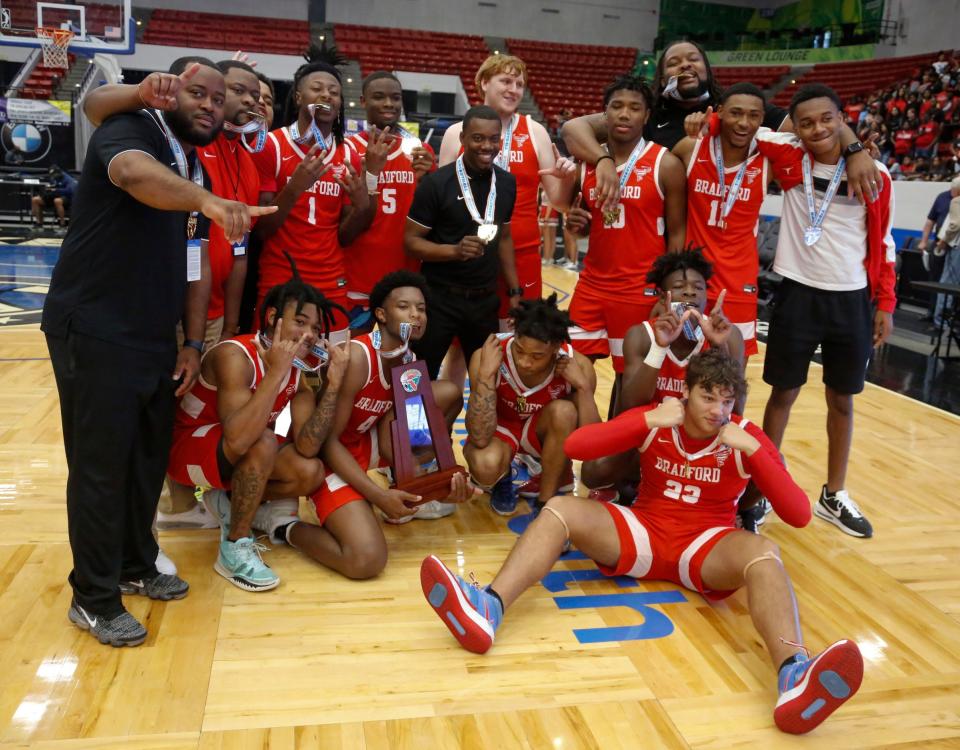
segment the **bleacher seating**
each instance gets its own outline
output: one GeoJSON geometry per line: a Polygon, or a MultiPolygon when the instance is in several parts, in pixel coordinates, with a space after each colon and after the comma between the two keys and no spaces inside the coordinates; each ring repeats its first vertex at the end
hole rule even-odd
{"type": "Polygon", "coordinates": [[[576,115],[602,110],[602,91],[617,76],[632,71],[636,61],[636,50],[631,48],[594,45],[567,44],[515,39],[507,39],[508,51],[522,58],[529,69],[530,90],[548,122],[552,122],[562,109],[569,109],[576,115]]]}
{"type": "Polygon", "coordinates": [[[482,37],[409,29],[399,29],[343,24],[338,24],[333,28],[338,51],[347,58],[359,60],[363,76],[380,69],[459,75],[472,105],[480,102],[480,96],[475,90],[473,80],[476,70],[489,53],[482,37]]]}
{"type": "Polygon", "coordinates": [[[749,82],[763,89],[767,89],[778,81],[791,70],[789,66],[748,66],[744,67],[713,67],[715,81],[723,88],[739,82],[749,82]]]}
{"type": "Polygon", "coordinates": [[[242,49],[247,51],[301,56],[309,44],[309,29],[307,21],[262,17],[252,22],[249,16],[218,14],[158,9],[153,12],[140,42],[148,44],[231,50],[242,49]]]}
{"type": "MultiPolygon", "coordinates": [[[[55,68],[51,68],[38,64],[19,90],[19,96],[23,98],[38,99],[50,99],[59,83],[66,74],[66,70],[55,68]]],[[[72,65],[74,56],[70,55],[72,65]]]]}
{"type": "Polygon", "coordinates": [[[809,71],[777,94],[773,101],[780,106],[787,106],[796,90],[805,83],[820,82],[833,87],[843,100],[855,95],[864,95],[872,91],[908,78],[919,69],[928,65],[936,59],[936,52],[906,57],[888,58],[858,62],[817,64],[809,71]]]}

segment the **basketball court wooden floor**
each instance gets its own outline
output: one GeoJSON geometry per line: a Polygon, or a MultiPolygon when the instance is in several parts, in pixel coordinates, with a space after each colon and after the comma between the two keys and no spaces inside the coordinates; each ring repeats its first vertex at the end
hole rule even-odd
{"type": "MultiPolygon", "coordinates": [[[[35,327],[4,328],[0,334],[0,748],[151,748],[166,750],[256,748],[595,748],[960,747],[960,499],[956,476],[960,446],[960,419],[871,385],[859,399],[849,489],[876,527],[874,540],[856,540],[817,519],[798,531],[770,517],[763,531],[779,544],[795,584],[808,645],[815,650],[841,637],[855,638],[864,652],[866,672],[861,693],[813,734],[800,738],[779,734],[773,726],[774,672],[752,627],[742,592],[718,607],[672,585],[597,580],[589,560],[568,559],[510,610],[493,651],[482,658],[460,650],[421,597],[417,566],[429,552],[488,582],[516,535],[478,499],[444,520],[386,528],[391,554],[386,572],[371,582],[350,582],[281,547],[264,554],[283,580],[278,590],[258,595],[235,589],[214,572],[215,531],[164,532],[161,542],[192,586],[188,599],[166,604],[132,597],[127,605],[150,629],[144,646],[125,650],[105,648],[67,622],[69,557],[64,500],[65,467],[54,384],[42,337],[35,327]]],[[[791,470],[811,496],[817,495],[825,469],[824,408],[818,368],[811,368],[811,383],[798,400],[784,448],[791,470]]],[[[758,362],[751,363],[748,416],[759,420],[767,393],[758,362]]],[[[565,293],[571,291],[574,274],[549,268],[546,279],[565,293]]],[[[601,403],[606,403],[611,371],[603,365],[601,403]]]]}

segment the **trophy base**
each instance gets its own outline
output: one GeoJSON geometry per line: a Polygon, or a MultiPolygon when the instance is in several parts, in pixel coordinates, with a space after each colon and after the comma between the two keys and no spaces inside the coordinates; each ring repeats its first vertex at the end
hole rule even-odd
{"type": "Polygon", "coordinates": [[[420,496],[421,500],[415,503],[405,502],[409,507],[414,508],[427,502],[446,499],[450,494],[450,485],[453,475],[467,473],[459,464],[447,469],[426,474],[394,485],[396,489],[420,496]]]}

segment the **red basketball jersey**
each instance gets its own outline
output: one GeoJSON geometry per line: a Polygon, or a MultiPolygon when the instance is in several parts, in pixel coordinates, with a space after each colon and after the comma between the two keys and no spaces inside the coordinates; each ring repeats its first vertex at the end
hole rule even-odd
{"type": "MultiPolygon", "coordinates": [[[[647,142],[620,195],[620,214],[611,226],[604,226],[601,211],[596,199],[596,182],[595,167],[585,168],[581,180],[584,207],[592,214],[588,250],[578,283],[586,285],[598,293],[621,299],[626,295],[636,294],[645,284],[646,275],[655,259],[665,251],[664,197],[659,184],[659,171],[662,157],[668,150],[657,144],[647,142]]],[[[625,165],[619,165],[617,171],[620,175],[625,165]]]]}
{"type": "MultiPolygon", "coordinates": [[[[682,426],[671,428],[656,428],[649,432],[638,449],[640,453],[641,480],[636,504],[651,515],[704,527],[733,526],[738,501],[750,478],[745,458],[740,451],[721,444],[719,437],[696,441],[687,436],[682,426]]],[[[743,417],[733,414],[730,419],[764,444],[762,431],[743,417]]]]}
{"type": "MultiPolygon", "coordinates": [[[[196,150],[211,181],[211,192],[224,199],[240,201],[248,205],[258,205],[260,186],[259,172],[250,154],[240,143],[239,138],[228,138],[223,132],[210,144],[196,150]]],[[[222,227],[210,222],[208,254],[211,270],[211,288],[207,316],[211,320],[224,316],[224,286],[233,266],[235,255],[233,245],[227,242],[222,227]]],[[[248,252],[245,245],[243,252],[248,252]]]]}
{"type": "MultiPolygon", "coordinates": [[[[704,352],[710,348],[706,338],[701,338],[687,356],[681,360],[674,355],[672,349],[668,347],[666,356],[659,370],[656,387],[653,398],[653,402],[658,403],[670,396],[682,400],[687,368],[690,360],[694,355],[704,352]]],[[[653,329],[650,322],[644,321],[643,325],[649,337],[651,342],[655,341],[653,329]]]]}
{"type": "MultiPolygon", "coordinates": [[[[514,362],[511,343],[515,337],[511,334],[504,336],[500,342],[503,356],[496,383],[497,399],[497,423],[502,426],[520,426],[552,401],[569,396],[573,390],[569,383],[552,369],[542,382],[532,387],[526,386],[521,379],[514,362]]],[[[565,344],[560,351],[571,358],[575,355],[571,344],[565,344]]]]}
{"type": "MultiPolygon", "coordinates": [[[[330,167],[311,187],[302,193],[285,220],[274,234],[266,240],[259,262],[259,300],[273,286],[286,282],[291,276],[290,264],[282,252],[287,251],[295,260],[300,276],[328,296],[345,293],[346,282],[343,250],[337,237],[342,209],[350,200],[334,178],[344,176],[348,162],[359,172],[361,162],[352,147],[345,143],[331,150],[323,161],[330,167]]],[[[264,149],[257,156],[257,164],[264,187],[275,184],[277,193],[289,182],[296,168],[305,157],[306,151],[291,138],[288,127],[269,132],[264,149]]]]}
{"type": "MultiPolygon", "coordinates": [[[[405,254],[403,246],[404,226],[417,184],[411,160],[402,150],[398,141],[379,176],[378,186],[379,196],[377,211],[370,227],[365,231],[344,251],[348,292],[353,299],[362,299],[368,296],[372,288],[385,274],[399,269],[418,270],[421,263],[405,254]]],[[[362,158],[366,154],[368,133],[362,132],[347,139],[362,158]]]]}
{"type": "MultiPolygon", "coordinates": [[[[217,409],[217,388],[205,381],[201,375],[188,392],[180,399],[175,417],[175,430],[188,429],[192,430],[205,425],[217,424],[221,422],[217,409]]],[[[248,334],[242,336],[225,340],[204,353],[201,362],[220,346],[236,346],[241,348],[253,366],[254,372],[249,388],[252,393],[258,388],[265,375],[265,367],[255,344],[256,335],[248,334]]],[[[271,425],[296,393],[299,386],[300,370],[292,367],[285,384],[275,399],[268,422],[271,425]]]]}
{"type": "Polygon", "coordinates": [[[355,396],[353,409],[349,420],[340,437],[341,443],[347,446],[361,442],[362,436],[373,429],[384,415],[393,408],[394,403],[389,371],[385,370],[378,351],[374,345],[373,334],[365,334],[350,340],[351,345],[360,346],[368,365],[368,375],[364,384],[355,396]]]}
{"type": "Polygon", "coordinates": [[[713,275],[709,281],[710,297],[714,300],[722,289],[727,289],[727,299],[733,301],[756,301],[758,269],[757,231],[761,206],[765,196],[768,177],[768,161],[757,152],[749,156],[737,199],[726,218],[722,218],[722,207],[741,164],[725,168],[724,185],[722,195],[713,150],[719,146],[719,138],[700,138],[694,147],[687,170],[687,242],[704,247],[706,256],[713,265],[713,275]]]}

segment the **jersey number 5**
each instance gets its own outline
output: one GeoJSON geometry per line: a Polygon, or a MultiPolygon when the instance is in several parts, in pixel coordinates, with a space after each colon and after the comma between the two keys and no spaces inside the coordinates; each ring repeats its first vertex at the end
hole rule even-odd
{"type": "Polygon", "coordinates": [[[397,206],[396,197],[396,188],[385,188],[381,190],[381,203],[384,214],[392,214],[396,213],[397,206]]]}
{"type": "Polygon", "coordinates": [[[701,490],[699,486],[695,485],[684,485],[680,482],[675,480],[667,480],[664,495],[667,499],[680,500],[689,504],[693,504],[697,503],[700,497],[701,490]]]}

